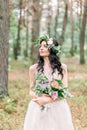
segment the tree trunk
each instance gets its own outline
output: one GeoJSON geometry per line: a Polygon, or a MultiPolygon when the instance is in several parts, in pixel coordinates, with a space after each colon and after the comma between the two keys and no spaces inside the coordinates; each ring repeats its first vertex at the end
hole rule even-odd
{"type": "Polygon", "coordinates": [[[27,10],[27,17],[26,21],[27,19],[26,24],[26,51],[25,56],[28,57],[28,46],[29,36],[28,23],[28,8],[27,10]]]}
{"type": "Polygon", "coordinates": [[[12,9],[12,0],[9,0],[9,15],[11,15],[12,9]]]}
{"type": "Polygon", "coordinates": [[[25,22],[26,34],[26,44],[25,42],[26,46],[26,47],[24,51],[24,56],[27,57],[28,57],[28,55],[29,43],[28,44],[29,40],[29,5],[28,0],[26,0],[24,1],[28,4],[26,9],[26,5],[25,7],[26,11],[24,13],[25,22]]]}
{"type": "Polygon", "coordinates": [[[9,0],[9,29],[10,27],[10,22],[11,24],[10,20],[12,9],[12,0],[9,0]]]}
{"type": "MultiPolygon", "coordinates": [[[[41,0],[42,4],[41,17],[40,26],[41,24],[40,29],[40,34],[49,34],[50,36],[50,30],[51,32],[50,28],[51,20],[50,20],[52,16],[52,12],[50,17],[50,8],[51,4],[50,4],[49,0],[41,0]],[[43,20],[44,18],[44,22],[43,20]]],[[[52,9],[52,8],[51,7],[51,9],[52,9]]]]}
{"type": "Polygon", "coordinates": [[[51,11],[52,8],[49,4],[48,6],[48,10],[47,23],[47,33],[49,36],[50,38],[51,34],[51,26],[52,14],[52,9],[51,11]]]}
{"type": "Polygon", "coordinates": [[[35,42],[39,36],[40,26],[40,20],[41,12],[40,3],[39,5],[40,0],[33,0],[32,7],[32,41],[31,52],[31,56],[33,63],[36,62],[38,53],[38,51],[36,47],[34,45],[35,42]]]}
{"type": "Polygon", "coordinates": [[[74,55],[74,27],[73,14],[73,10],[72,9],[73,5],[73,1],[71,0],[70,7],[70,17],[71,29],[71,45],[70,52],[73,57],[74,55]]]}
{"type": "Polygon", "coordinates": [[[8,32],[9,34],[8,30],[9,32],[9,0],[4,0],[6,1],[1,0],[0,3],[0,97],[4,97],[4,96],[8,95],[8,51],[9,45],[8,40],[9,42],[9,37],[8,32]]]}
{"type": "Polygon", "coordinates": [[[58,23],[59,11],[59,0],[57,0],[57,12],[55,17],[55,21],[54,30],[54,35],[56,38],[57,39],[58,39],[58,35],[57,30],[58,23]]]}
{"type": "Polygon", "coordinates": [[[84,50],[85,36],[86,23],[87,13],[87,0],[85,0],[84,3],[84,10],[83,15],[82,24],[80,32],[80,64],[84,64],[85,62],[84,50]]]}
{"type": "Polygon", "coordinates": [[[20,17],[18,23],[18,29],[17,38],[17,42],[18,43],[14,44],[14,56],[15,60],[17,60],[20,53],[20,36],[21,28],[21,24],[22,18],[21,20],[22,16],[21,17],[22,13],[22,9],[21,8],[22,4],[22,0],[20,0],[19,6],[20,8],[20,17]]]}
{"type": "Polygon", "coordinates": [[[64,41],[64,36],[66,28],[67,20],[68,15],[67,17],[68,13],[68,0],[66,0],[65,3],[65,12],[64,16],[63,21],[62,33],[60,39],[60,44],[62,45],[64,41]]]}

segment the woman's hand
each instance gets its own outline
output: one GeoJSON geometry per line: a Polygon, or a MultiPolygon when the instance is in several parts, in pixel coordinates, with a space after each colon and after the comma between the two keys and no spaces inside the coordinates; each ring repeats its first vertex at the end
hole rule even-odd
{"type": "Polygon", "coordinates": [[[53,100],[48,94],[43,94],[43,96],[32,99],[32,100],[40,105],[43,105],[54,101],[53,100]]]}
{"type": "Polygon", "coordinates": [[[32,90],[30,90],[30,96],[35,99],[38,98],[38,97],[34,91],[32,90]]]}

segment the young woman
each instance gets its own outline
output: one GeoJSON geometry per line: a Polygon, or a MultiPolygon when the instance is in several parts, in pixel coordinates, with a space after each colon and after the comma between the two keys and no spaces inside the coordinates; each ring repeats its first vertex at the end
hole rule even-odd
{"type": "MultiPolygon", "coordinates": [[[[38,96],[35,92],[35,85],[37,82],[36,75],[39,71],[45,75],[48,79],[50,84],[51,82],[52,84],[53,79],[61,79],[62,81],[63,87],[67,86],[67,66],[64,64],[60,62],[58,55],[57,55],[59,50],[54,49],[57,48],[58,48],[59,44],[56,39],[52,38],[48,39],[44,38],[41,38],[40,41],[40,46],[39,50],[38,63],[37,63],[33,65],[29,68],[30,89],[30,95],[32,98],[32,100],[30,101],[28,109],[26,115],[24,125],[24,130],[74,130],[73,126],[72,121],[71,113],[68,105],[66,99],[62,98],[57,98],[53,99],[49,94],[42,94],[42,96],[38,96]],[[45,106],[43,110],[42,111],[41,106],[45,106]]],[[[58,84],[57,86],[60,90],[61,88],[58,84]]],[[[56,85],[54,82],[54,86],[56,85]]]]}

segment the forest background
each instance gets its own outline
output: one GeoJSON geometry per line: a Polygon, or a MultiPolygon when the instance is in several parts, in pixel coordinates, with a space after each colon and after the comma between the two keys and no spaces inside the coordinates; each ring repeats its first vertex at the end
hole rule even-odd
{"type": "Polygon", "coordinates": [[[62,52],[60,56],[61,62],[65,63],[68,67],[68,71],[69,91],[75,96],[71,99],[67,99],[72,113],[72,116],[75,130],[87,130],[87,25],[87,0],[5,0],[7,1],[0,0],[0,130],[22,130],[23,128],[24,118],[27,110],[28,104],[31,98],[29,95],[29,79],[28,74],[29,66],[37,61],[37,57],[38,51],[37,41],[38,37],[44,34],[48,34],[51,37],[56,37],[60,44],[62,49],[62,52]]]}

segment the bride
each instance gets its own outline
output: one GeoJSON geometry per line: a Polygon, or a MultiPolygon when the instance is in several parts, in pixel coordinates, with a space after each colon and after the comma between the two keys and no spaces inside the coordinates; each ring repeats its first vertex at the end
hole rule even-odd
{"type": "MultiPolygon", "coordinates": [[[[63,80],[62,81],[63,87],[67,86],[68,85],[67,80],[67,66],[64,64],[60,62],[59,57],[58,55],[59,51],[57,48],[59,47],[59,44],[55,38],[48,38],[45,36],[44,36],[40,38],[39,43],[40,43],[38,59],[38,63],[37,63],[33,65],[29,68],[29,75],[30,89],[30,93],[29,93],[32,98],[30,102],[29,103],[28,109],[26,113],[24,124],[24,130],[74,130],[70,109],[67,103],[67,100],[63,98],[56,98],[55,100],[50,96],[47,94],[43,94],[42,96],[38,96],[35,92],[35,85],[37,82],[36,75],[39,71],[45,75],[48,79],[50,83],[54,78],[59,79],[63,80]],[[41,109],[41,105],[44,105],[45,107],[42,111],[41,109]]],[[[57,86],[58,88],[61,86],[57,86]]]]}

